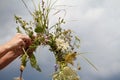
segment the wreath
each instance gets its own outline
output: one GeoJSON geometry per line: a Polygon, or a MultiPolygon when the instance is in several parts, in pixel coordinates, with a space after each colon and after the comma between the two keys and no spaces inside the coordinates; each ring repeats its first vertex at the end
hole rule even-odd
{"type": "MultiPolygon", "coordinates": [[[[18,33],[22,33],[27,35],[31,38],[32,42],[32,45],[25,49],[23,47],[24,54],[19,58],[21,58],[20,73],[21,71],[20,75],[19,80],[23,80],[22,75],[23,72],[25,68],[27,63],[30,62],[31,66],[32,67],[38,71],[40,72],[42,71],[36,59],[36,57],[34,54],[34,53],[38,47],[39,46],[48,46],[52,54],[54,54],[55,60],[55,67],[54,65],[55,72],[53,72],[52,79],[53,80],[79,80],[80,78],[76,71],[73,67],[74,65],[74,60],[76,60],[77,56],[82,54],[77,50],[80,48],[80,41],[79,37],[75,35],[71,29],[65,29],[61,26],[66,23],[65,22],[64,18],[60,17],[58,18],[57,22],[56,22],[52,25],[50,25],[50,18],[51,11],[54,11],[54,14],[51,16],[55,17],[53,16],[57,14],[62,10],[58,10],[54,8],[55,6],[56,1],[54,2],[50,1],[52,0],[48,0],[46,1],[42,0],[39,2],[37,8],[33,0],[32,1],[35,8],[35,9],[32,13],[30,10],[24,0],[22,0],[23,3],[30,14],[33,18],[31,21],[27,21],[22,19],[23,18],[15,15],[15,19],[18,26],[17,29],[16,27],[18,33]]],[[[81,68],[79,63],[78,62],[77,70],[80,70],[81,68]]],[[[84,57],[87,61],[91,64],[89,60],[88,59],[84,57]]],[[[95,67],[94,65],[91,66],[95,67]]]]}

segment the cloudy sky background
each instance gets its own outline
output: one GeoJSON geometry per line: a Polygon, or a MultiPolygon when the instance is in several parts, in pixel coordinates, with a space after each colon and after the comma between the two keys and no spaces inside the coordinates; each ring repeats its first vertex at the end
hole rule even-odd
{"type": "MultiPolygon", "coordinates": [[[[62,5],[68,5],[63,7],[64,8],[65,8],[67,13],[65,17],[65,18],[67,22],[65,25],[66,28],[69,28],[73,30],[76,34],[80,36],[81,40],[81,46],[80,51],[82,52],[86,52],[88,53],[84,55],[94,64],[95,64],[98,69],[98,71],[96,71],[85,61],[80,58],[76,60],[81,62],[80,63],[82,68],[83,69],[77,73],[81,76],[81,80],[120,80],[120,75],[119,77],[120,71],[120,8],[120,0],[57,0],[59,1],[55,4],[62,5]]],[[[3,44],[12,38],[16,33],[16,24],[14,18],[14,14],[20,15],[21,16],[26,19],[31,19],[29,14],[20,0],[1,0],[0,3],[0,44],[3,44]]],[[[42,73],[37,72],[29,66],[26,69],[24,73],[24,79],[27,80],[51,80],[51,74],[54,70],[54,58],[52,54],[45,48],[40,47],[37,51],[37,52],[36,56],[40,56],[39,60],[38,61],[42,69],[42,73]],[[37,54],[40,53],[42,54],[37,54]]],[[[21,60],[17,59],[4,69],[0,71],[0,80],[11,80],[15,77],[19,76],[19,69],[20,61],[21,60]]],[[[27,3],[30,8],[33,9],[31,2],[26,0],[27,3]]]]}

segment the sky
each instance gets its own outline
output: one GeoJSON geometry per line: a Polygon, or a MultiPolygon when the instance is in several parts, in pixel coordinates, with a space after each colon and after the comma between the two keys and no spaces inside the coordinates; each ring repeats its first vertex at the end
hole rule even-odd
{"type": "MultiPolygon", "coordinates": [[[[57,0],[59,1],[55,4],[58,5],[67,5],[61,8],[65,8],[66,12],[66,17],[65,15],[66,24],[63,26],[68,29],[72,29],[81,39],[81,43],[80,52],[87,53],[83,56],[85,56],[98,68],[98,72],[93,68],[84,60],[80,57],[78,57],[77,61],[81,61],[80,62],[82,69],[78,72],[79,76],[80,74],[81,80],[120,80],[120,75],[119,77],[120,71],[120,55],[119,57],[120,51],[120,23],[120,8],[119,10],[120,4],[120,0],[57,0]]],[[[29,14],[20,0],[1,0],[0,5],[0,45],[1,45],[10,40],[16,33],[16,24],[14,18],[14,14],[21,16],[26,19],[31,19],[29,14]]],[[[29,66],[29,63],[23,75],[24,79],[25,80],[51,80],[51,74],[54,70],[54,65],[55,61],[53,55],[49,52],[47,47],[39,47],[36,52],[36,56],[41,56],[36,58],[38,58],[38,60],[39,64],[42,70],[42,72],[40,73],[36,71],[29,66]]],[[[14,77],[18,77],[19,75],[19,71],[20,59],[18,58],[14,61],[4,69],[0,71],[0,80],[13,80],[14,77]]],[[[33,8],[33,7],[31,3],[31,0],[25,0],[32,12],[33,8]]]]}

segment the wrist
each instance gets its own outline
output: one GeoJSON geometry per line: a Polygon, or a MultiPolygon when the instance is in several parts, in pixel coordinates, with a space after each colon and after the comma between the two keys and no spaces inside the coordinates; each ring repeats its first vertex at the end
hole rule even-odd
{"type": "Polygon", "coordinates": [[[5,50],[5,52],[9,52],[10,50],[10,46],[8,44],[4,44],[3,46],[3,50],[5,50]]]}
{"type": "Polygon", "coordinates": [[[0,45],[0,58],[3,56],[9,51],[9,47],[6,45],[0,45]]]}
{"type": "Polygon", "coordinates": [[[7,52],[11,51],[11,46],[7,43],[0,46],[1,49],[0,49],[3,53],[7,53],[7,52]]]}

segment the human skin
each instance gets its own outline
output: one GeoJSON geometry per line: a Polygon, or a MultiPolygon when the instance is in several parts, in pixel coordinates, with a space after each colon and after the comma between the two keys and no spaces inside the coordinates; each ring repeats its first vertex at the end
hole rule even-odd
{"type": "Polygon", "coordinates": [[[22,54],[23,54],[23,47],[25,49],[29,47],[31,44],[31,40],[28,36],[23,34],[17,33],[11,40],[2,45],[0,45],[0,70],[4,68],[14,60],[22,54]]]}

